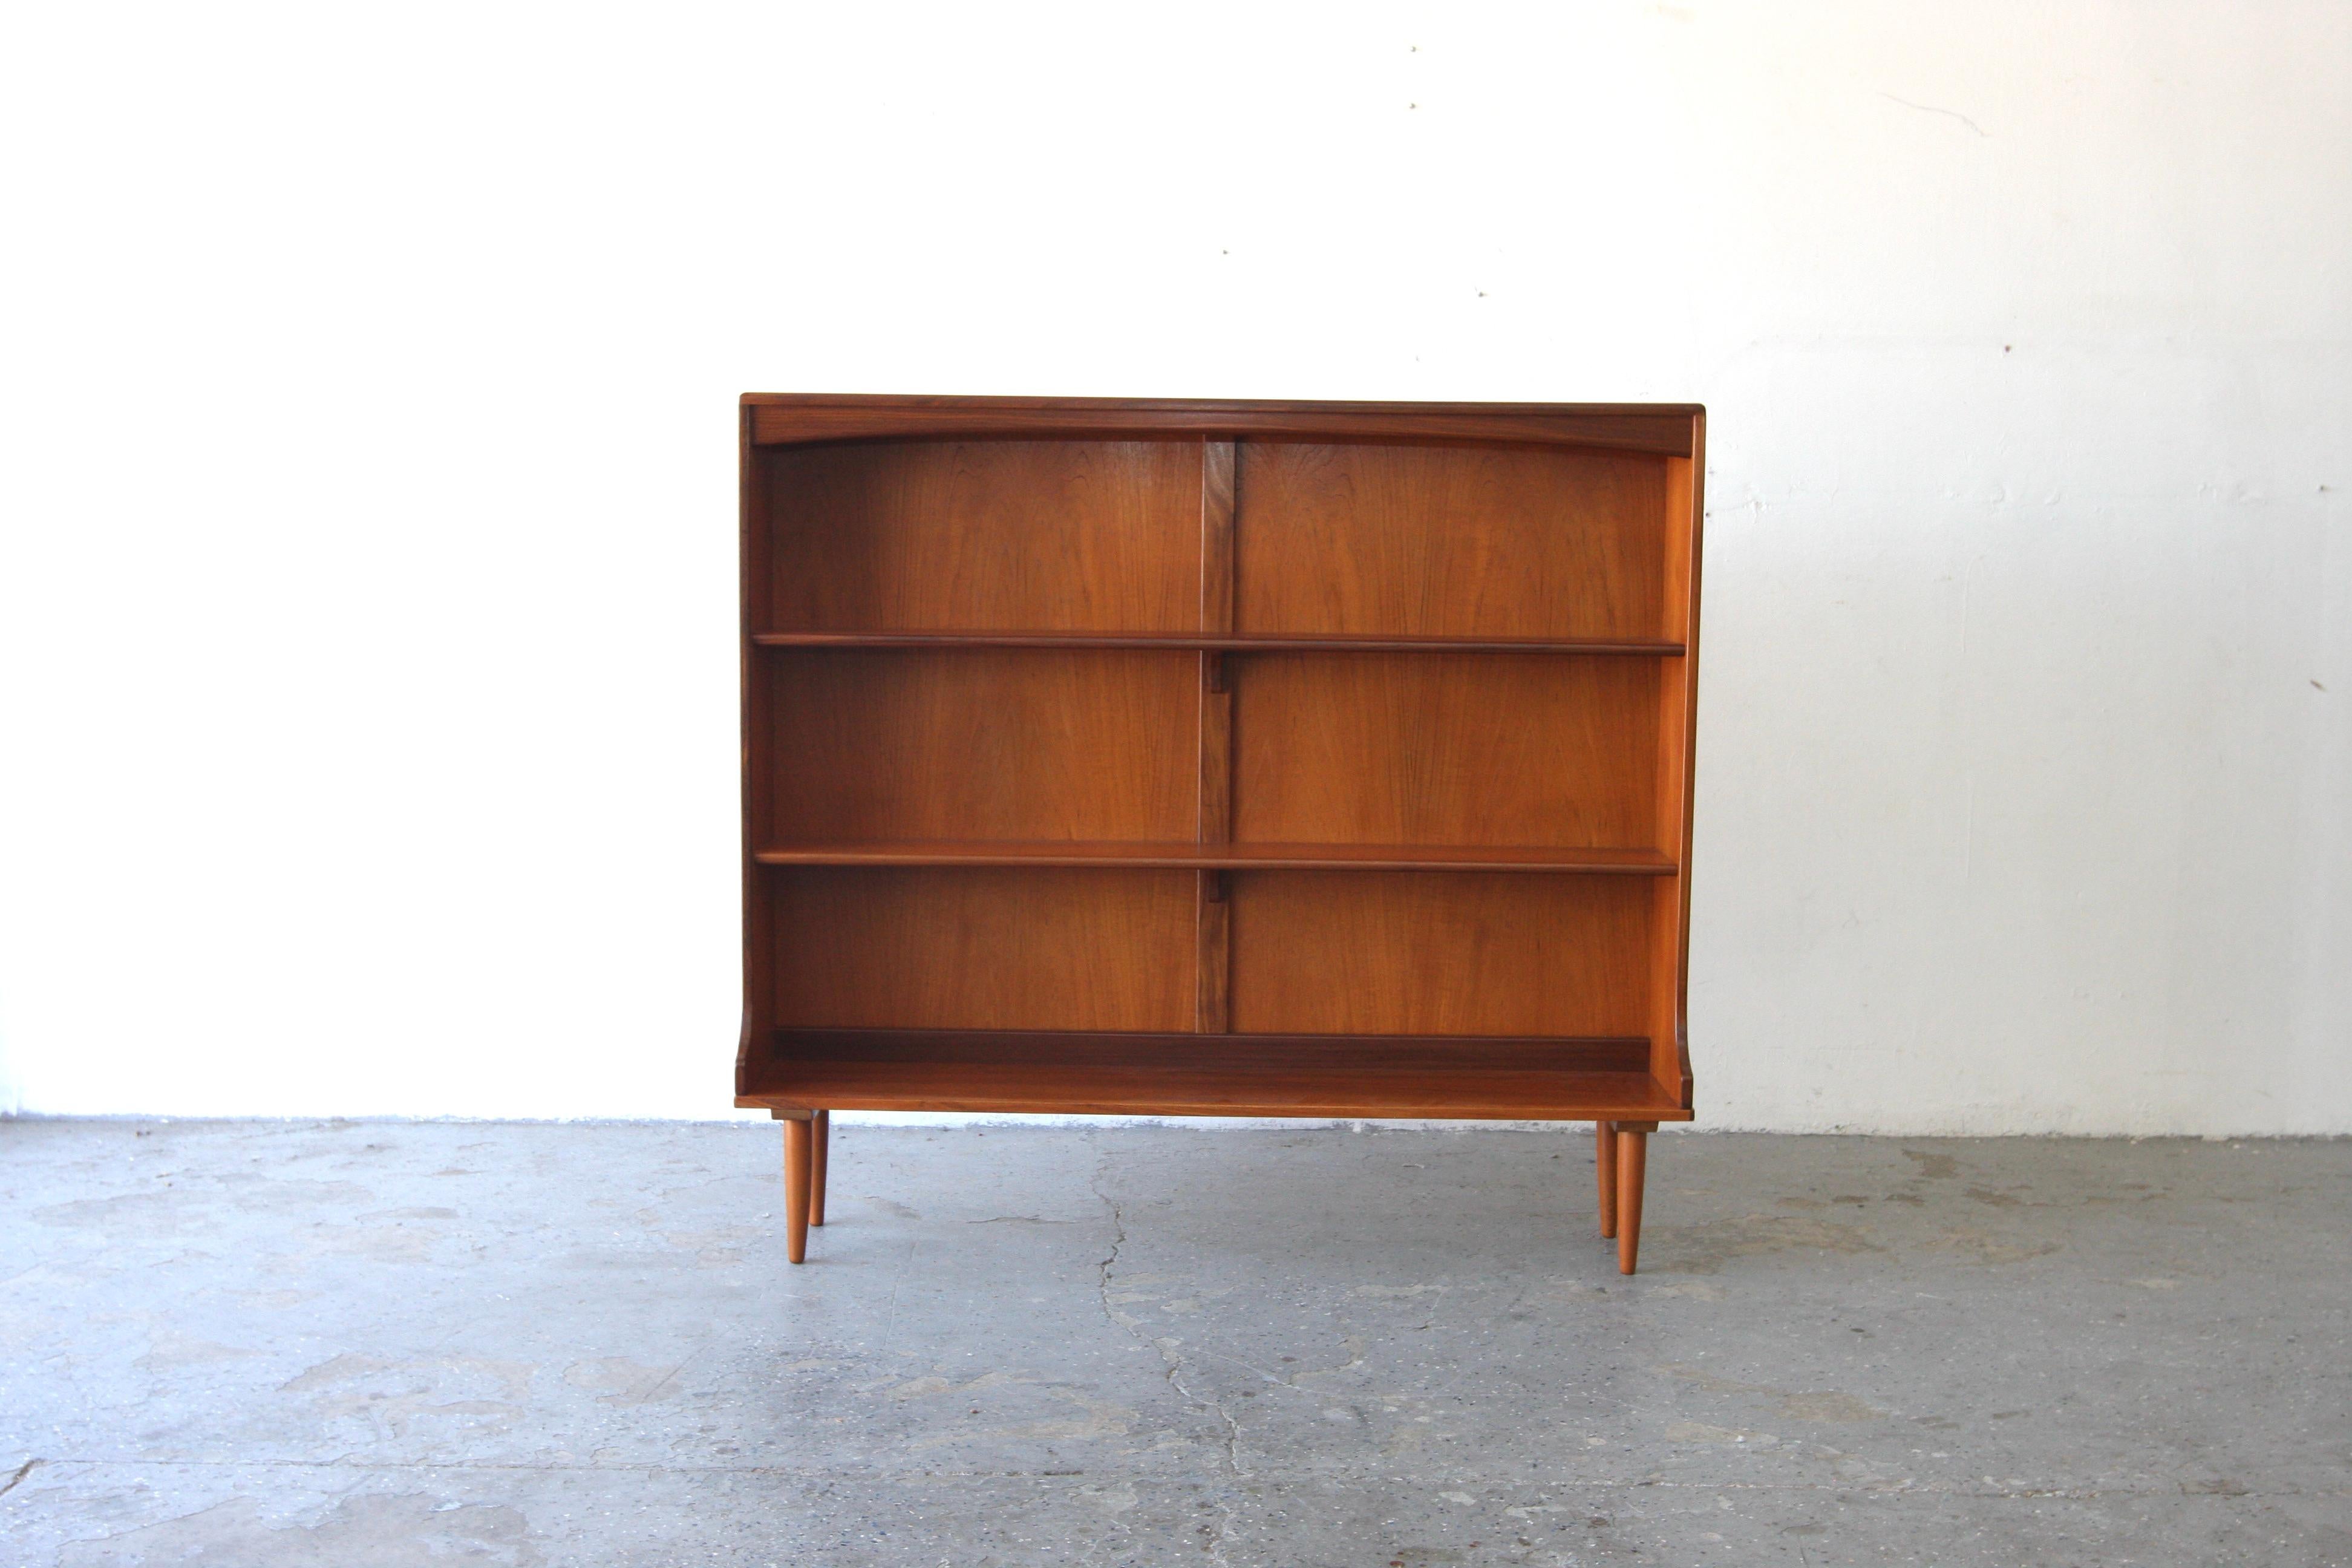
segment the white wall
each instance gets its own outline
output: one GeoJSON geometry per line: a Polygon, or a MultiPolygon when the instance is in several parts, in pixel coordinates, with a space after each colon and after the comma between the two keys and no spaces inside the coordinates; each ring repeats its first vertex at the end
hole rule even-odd
{"type": "Polygon", "coordinates": [[[0,39],[5,485],[0,580],[0,1105],[43,1112],[724,1115],[734,1034],[733,404],[740,390],[1705,401],[1712,410],[1692,1026],[1703,1119],[1717,1125],[1916,1131],[2352,1131],[2352,10],[2336,4],[1689,4],[1529,8],[1004,7],[20,6],[0,39]]]}

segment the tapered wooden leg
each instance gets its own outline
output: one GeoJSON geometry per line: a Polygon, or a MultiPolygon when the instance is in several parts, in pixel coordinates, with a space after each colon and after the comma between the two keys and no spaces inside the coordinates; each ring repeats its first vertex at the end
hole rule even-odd
{"type": "Polygon", "coordinates": [[[1596,1159],[1600,1235],[1605,1238],[1616,1237],[1617,1231],[1615,1124],[1606,1121],[1596,1122],[1596,1159]]]}
{"type": "Polygon", "coordinates": [[[1655,1130],[1655,1122],[1620,1122],[1616,1124],[1617,1206],[1619,1265],[1622,1275],[1635,1273],[1643,1205],[1647,1134],[1655,1130]]]}
{"type": "Polygon", "coordinates": [[[822,1226],[824,1223],[827,1163],[829,1144],[829,1110],[814,1110],[812,1120],[812,1152],[808,1212],[810,1226],[822,1226]]]}
{"type": "Polygon", "coordinates": [[[787,1255],[790,1262],[798,1265],[805,1259],[811,1185],[812,1121],[804,1117],[784,1120],[783,1165],[787,1232],[787,1255]]]}

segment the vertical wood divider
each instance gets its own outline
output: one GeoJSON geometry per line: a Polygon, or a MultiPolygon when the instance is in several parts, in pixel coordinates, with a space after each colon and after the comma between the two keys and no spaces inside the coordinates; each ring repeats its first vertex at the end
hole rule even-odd
{"type": "Polygon", "coordinates": [[[1234,525],[1237,498],[1237,445],[1234,441],[1203,442],[1202,492],[1202,567],[1200,630],[1210,633],[1231,633],[1234,625],[1234,525]]]}
{"type": "MultiPolygon", "coordinates": [[[[1237,494],[1236,442],[1206,439],[1202,450],[1200,631],[1230,635],[1234,620],[1234,525],[1237,494]]],[[[1200,654],[1198,843],[1223,844],[1231,839],[1233,692],[1227,654],[1208,649],[1200,654]]],[[[1198,921],[1196,1031],[1223,1034],[1229,1029],[1230,914],[1226,873],[1205,869],[1196,873],[1198,921]]]]}

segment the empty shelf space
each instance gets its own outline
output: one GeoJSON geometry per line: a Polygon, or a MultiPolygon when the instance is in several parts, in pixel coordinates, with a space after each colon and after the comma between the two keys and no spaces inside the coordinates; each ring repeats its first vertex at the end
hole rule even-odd
{"type": "Polygon", "coordinates": [[[781,1029],[767,1051],[746,1061],[738,1103],[787,1108],[1129,1114],[1412,1117],[1481,1120],[1688,1120],[1689,1114],[1645,1069],[1650,1042],[1639,1037],[1560,1038],[1024,1032],[864,1029],[781,1029]]]}
{"type": "Polygon", "coordinates": [[[1360,652],[1511,653],[1673,657],[1686,653],[1684,642],[1653,638],[1541,638],[1339,634],[1273,634],[1055,632],[1051,631],[892,632],[798,631],[753,633],[751,640],[757,647],[786,649],[1011,647],[1113,648],[1245,652],[1360,652]]]}
{"type": "Polygon", "coordinates": [[[1673,858],[1648,848],[1327,844],[1230,844],[1106,842],[905,842],[788,844],[755,852],[754,860],[767,866],[845,866],[1104,867],[1176,869],[1288,870],[1461,870],[1670,876],[1677,869],[1673,858]]]}

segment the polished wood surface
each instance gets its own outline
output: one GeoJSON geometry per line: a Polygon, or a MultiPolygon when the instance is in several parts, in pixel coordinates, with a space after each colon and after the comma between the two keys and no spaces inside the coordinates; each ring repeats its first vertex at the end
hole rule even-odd
{"type": "Polygon", "coordinates": [[[1202,451],[1200,442],[1003,441],[816,446],[766,454],[772,534],[766,630],[940,631],[1005,626],[1037,630],[1179,631],[1195,627],[1202,451]]]}
{"type": "Polygon", "coordinates": [[[1206,1038],[1192,1031],[1048,1031],[897,1028],[782,1028],[773,1034],[770,1053],[778,1062],[805,1058],[1016,1060],[1027,1054],[1103,1066],[1183,1066],[1199,1069],[1254,1062],[1289,1068],[1315,1068],[1354,1073],[1435,1073],[1464,1067],[1487,1070],[1638,1073],[1647,1062],[1645,1037],[1576,1037],[1442,1035],[1261,1034],[1206,1038]]]}
{"type": "Polygon", "coordinates": [[[1616,1233],[1621,1274],[1631,1275],[1636,1272],[1640,1231],[1643,1216],[1648,1134],[1655,1131],[1657,1122],[1624,1120],[1615,1123],[1616,1233]]]}
{"type": "Polygon", "coordinates": [[[1198,561],[1197,630],[1204,634],[1230,634],[1234,626],[1237,447],[1233,441],[1204,441],[1201,449],[1200,511],[1201,530],[1198,561]]]}
{"type": "Polygon", "coordinates": [[[1381,869],[1453,868],[1520,872],[1671,877],[1676,864],[1654,849],[1550,846],[1319,843],[1231,843],[1205,840],[1176,843],[1055,840],[825,842],[774,845],[753,853],[761,865],[845,865],[1100,866],[1198,869],[1381,869]]]}
{"type": "Polygon", "coordinates": [[[995,629],[953,632],[757,631],[748,638],[755,647],[780,648],[848,647],[997,647],[1222,650],[1242,652],[1432,652],[1612,655],[1643,658],[1683,655],[1686,650],[1682,641],[1662,638],[1424,637],[1316,634],[1185,632],[1179,633],[1022,631],[995,629]]]}
{"type": "Polygon", "coordinates": [[[804,1262],[809,1218],[813,1152],[812,1119],[796,1117],[783,1121],[783,1170],[788,1260],[796,1264],[804,1262]]]}
{"type": "Polygon", "coordinates": [[[1685,954],[1688,911],[1688,881],[1680,872],[1687,863],[1690,832],[1690,728],[1685,716],[1694,671],[1685,661],[1674,661],[1661,672],[1656,746],[1655,825],[1650,840],[1673,855],[1677,874],[1654,885],[1650,929],[1650,1034],[1655,1045],[1652,1068],[1663,1082],[1676,1085],[1680,1095],[1687,1098],[1688,1065],[1681,1037],[1685,985],[1685,954]]]}
{"type": "Polygon", "coordinates": [[[783,1030],[754,1058],[747,1083],[750,1103],[833,1109],[1167,1114],[1439,1118],[1474,1120],[1590,1117],[1600,1111],[1661,1120],[1685,1118],[1643,1068],[1648,1043],[1639,1037],[1591,1040],[1429,1038],[877,1030],[783,1030]]]}
{"type": "Polygon", "coordinates": [[[1234,659],[1223,653],[1208,652],[1198,655],[1199,694],[1196,839],[1203,847],[1227,844],[1233,837],[1234,700],[1231,675],[1234,659]]]}
{"type": "Polygon", "coordinates": [[[1202,400],[1057,399],[849,395],[748,394],[740,400],[751,441],[758,446],[886,437],[1198,436],[1416,441],[1516,442],[1689,456],[1702,408],[1682,405],[1590,405],[1434,404],[1202,400]]]}
{"type": "Polygon", "coordinates": [[[1195,1031],[1206,1035],[1223,1034],[1230,1029],[1231,940],[1231,905],[1228,879],[1219,870],[1202,870],[1196,875],[1196,918],[1197,921],[1195,1031]]]}
{"type": "Polygon", "coordinates": [[[765,622],[766,566],[770,525],[765,470],[751,442],[751,414],[747,407],[739,416],[739,624],[746,635],[739,649],[739,795],[744,850],[740,882],[743,935],[743,994],[735,1066],[739,1094],[751,1056],[774,1020],[772,962],[773,944],[764,871],[752,856],[767,833],[765,803],[770,795],[763,738],[772,725],[767,699],[772,684],[764,668],[771,661],[751,644],[749,633],[765,622]]]}
{"type": "Polygon", "coordinates": [[[1306,1033],[1647,1036],[1649,883],[1635,879],[1515,876],[1480,872],[1254,872],[1233,875],[1231,1016],[1234,1032],[1306,1033]]]}
{"type": "Polygon", "coordinates": [[[826,1186],[830,1137],[830,1112],[824,1109],[816,1109],[810,1119],[812,1149],[808,1205],[808,1224],[820,1228],[824,1223],[826,1186]]]}
{"type": "Polygon", "coordinates": [[[1597,1123],[1603,1216],[1633,1267],[1645,1130],[1692,1115],[1685,994],[1704,417],[1686,405],[1395,405],[752,395],[741,406],[745,1007],[736,1098],[785,1118],[795,1261],[823,1208],[833,1109],[1582,1120],[1597,1123]]]}
{"type": "Polygon", "coordinates": [[[1195,831],[1198,783],[1198,655],[1100,651],[1078,655],[1021,648],[954,652],[821,652],[794,656],[784,668],[769,660],[771,724],[764,732],[765,810],[757,828],[803,841],[1192,839],[1195,831]]]}
{"type": "Polygon", "coordinates": [[[1600,1234],[1604,1238],[1613,1238],[1617,1233],[1616,1150],[1616,1127],[1613,1121],[1601,1121],[1596,1123],[1596,1167],[1600,1234]]]}
{"type": "Polygon", "coordinates": [[[1180,1030],[1193,1027],[1195,1009],[1195,877],[1183,871],[966,868],[803,868],[772,871],[766,889],[774,907],[776,1021],[793,1026],[940,1027],[971,1029],[1180,1030]]]}
{"type": "Polygon", "coordinates": [[[1236,626],[1249,631],[1524,637],[1639,637],[1658,636],[1666,523],[1665,461],[1658,457],[1510,446],[1475,447],[1253,442],[1244,451],[1236,626]]]}
{"type": "Polygon", "coordinates": [[[1605,658],[1531,659],[1471,655],[1227,656],[1233,670],[1234,832],[1236,842],[1418,843],[1440,846],[1530,846],[1655,849],[1658,826],[1656,772],[1646,762],[1657,744],[1659,661],[1605,658]]]}
{"type": "Polygon", "coordinates": [[[1685,1024],[1688,985],[1688,942],[1691,892],[1689,867],[1695,824],[1700,574],[1704,529],[1705,419],[1694,419],[1688,459],[1668,461],[1667,634],[1687,641],[1689,650],[1662,688],[1661,754],[1661,846],[1675,854],[1680,873],[1670,894],[1662,892],[1658,938],[1657,1006],[1653,1026],[1654,1071],[1662,1083],[1677,1087],[1680,1102],[1691,1103],[1693,1081],[1685,1024]]]}

